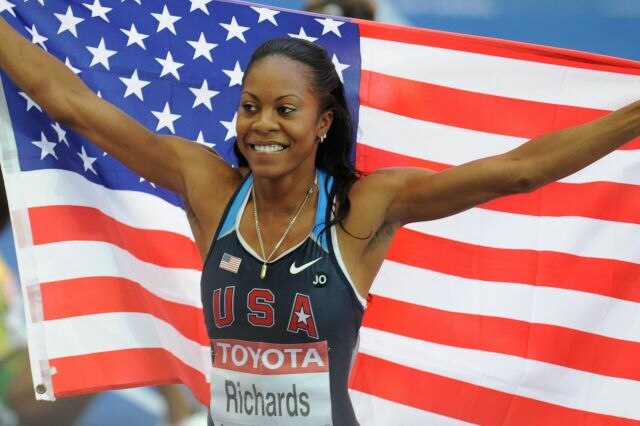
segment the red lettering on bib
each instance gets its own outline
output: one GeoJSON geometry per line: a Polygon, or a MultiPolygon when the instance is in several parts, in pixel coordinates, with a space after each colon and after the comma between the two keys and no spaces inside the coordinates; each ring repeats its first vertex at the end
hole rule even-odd
{"type": "Polygon", "coordinates": [[[255,326],[266,327],[272,327],[274,324],[274,310],[272,305],[275,301],[275,297],[271,290],[257,288],[250,291],[247,296],[247,306],[250,313],[247,314],[247,319],[249,323],[255,326]]]}
{"type": "Polygon", "coordinates": [[[314,317],[310,299],[308,295],[297,293],[295,297],[291,312],[287,330],[294,333],[298,333],[301,329],[310,337],[317,339],[319,338],[317,328],[314,317]]]}
{"type": "Polygon", "coordinates": [[[221,304],[221,289],[215,289],[213,293],[213,316],[216,327],[221,328],[231,325],[234,321],[234,299],[235,287],[225,287],[224,300],[221,304]],[[222,308],[222,304],[224,304],[224,311],[222,308]]]}

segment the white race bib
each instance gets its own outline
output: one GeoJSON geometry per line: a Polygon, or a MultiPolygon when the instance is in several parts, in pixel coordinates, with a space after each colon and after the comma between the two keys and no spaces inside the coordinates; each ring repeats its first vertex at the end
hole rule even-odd
{"type": "Polygon", "coordinates": [[[278,344],[226,339],[212,339],[211,343],[214,354],[214,358],[211,381],[211,400],[210,409],[212,418],[216,426],[276,425],[281,426],[318,426],[331,425],[331,400],[329,380],[329,363],[327,341],[296,344],[278,344]]]}

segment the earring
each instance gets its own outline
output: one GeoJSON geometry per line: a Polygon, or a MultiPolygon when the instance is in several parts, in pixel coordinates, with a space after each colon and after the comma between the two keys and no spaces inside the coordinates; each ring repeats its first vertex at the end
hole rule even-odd
{"type": "Polygon", "coordinates": [[[326,134],[322,135],[319,138],[320,143],[323,143],[324,142],[326,138],[326,134]]]}

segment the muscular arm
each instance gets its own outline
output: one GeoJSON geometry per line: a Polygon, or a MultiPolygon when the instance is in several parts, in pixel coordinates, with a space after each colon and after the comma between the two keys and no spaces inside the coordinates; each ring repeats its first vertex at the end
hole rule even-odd
{"type": "Polygon", "coordinates": [[[154,134],[125,113],[97,96],[70,70],[62,63],[46,52],[35,46],[11,28],[4,20],[0,18],[0,66],[19,87],[23,90],[55,120],[81,134],[102,149],[115,157],[136,173],[164,187],[186,196],[187,187],[185,173],[192,173],[196,166],[195,160],[199,158],[226,168],[224,161],[215,162],[213,153],[204,153],[205,148],[199,145],[174,136],[162,136],[154,134]],[[190,166],[187,171],[186,163],[190,166]]]}
{"type": "Polygon", "coordinates": [[[504,195],[533,191],[543,185],[562,178],[583,168],[640,135],[640,102],[636,102],[590,123],[540,136],[507,153],[474,161],[436,173],[425,169],[413,168],[381,169],[356,182],[350,191],[351,211],[343,223],[345,231],[338,226],[338,232],[341,252],[350,274],[361,295],[366,296],[388,250],[393,236],[399,227],[406,223],[436,219],[451,215],[504,195]]]}
{"type": "Polygon", "coordinates": [[[383,222],[400,224],[440,218],[462,211],[503,195],[532,191],[546,184],[563,178],[587,166],[640,135],[640,102],[636,102],[589,123],[539,136],[507,153],[470,162],[439,173],[433,173],[417,169],[399,169],[388,174],[387,184],[391,190],[383,222]]]}

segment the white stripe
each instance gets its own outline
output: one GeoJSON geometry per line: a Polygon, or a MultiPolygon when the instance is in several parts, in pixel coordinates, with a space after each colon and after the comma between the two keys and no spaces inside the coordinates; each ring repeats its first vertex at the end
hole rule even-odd
{"type": "Polygon", "coordinates": [[[99,242],[70,241],[66,242],[39,245],[32,247],[37,266],[38,280],[36,284],[68,279],[101,276],[126,278],[136,282],[146,289],[158,296],[167,300],[201,308],[200,291],[199,285],[201,272],[194,270],[163,267],[139,260],[126,251],[109,243],[99,242]]]}
{"type": "Polygon", "coordinates": [[[50,359],[104,352],[131,349],[156,348],[164,348],[187,365],[203,373],[208,378],[208,369],[211,363],[210,346],[203,346],[187,338],[176,330],[172,325],[151,315],[139,313],[118,312],[101,314],[88,315],[48,321],[44,322],[47,350],[50,359]]]}
{"type": "Polygon", "coordinates": [[[361,425],[372,426],[457,426],[472,425],[469,423],[432,413],[405,405],[400,404],[358,391],[351,389],[349,391],[357,418],[361,425]]]}
{"type": "Polygon", "coordinates": [[[620,260],[640,264],[640,225],[570,216],[558,217],[541,217],[493,211],[484,209],[475,208],[452,216],[432,221],[413,223],[404,227],[423,233],[470,244],[503,249],[523,249],[541,251],[552,251],[573,254],[578,256],[620,260]]]}
{"type": "MultiPolygon", "coordinates": [[[[399,115],[366,107],[360,107],[360,116],[359,140],[362,144],[408,156],[425,159],[449,165],[457,165],[481,158],[506,152],[524,143],[526,139],[494,134],[461,128],[404,117],[399,115]]],[[[595,181],[605,181],[640,185],[640,150],[614,151],[613,152],[577,173],[561,180],[568,183],[585,183],[595,181]]]]}
{"type": "Polygon", "coordinates": [[[612,110],[636,100],[640,89],[640,76],[570,67],[440,48],[367,38],[361,38],[362,69],[413,80],[480,93],[534,101],[607,110],[612,110]]]}
{"type": "Polygon", "coordinates": [[[640,343],[640,327],[629,326],[640,323],[640,303],[631,302],[585,292],[557,288],[511,283],[496,283],[453,276],[385,260],[371,290],[373,294],[409,303],[451,312],[506,318],[530,323],[545,324],[573,329],[608,337],[640,343]]]}
{"type": "Polygon", "coordinates": [[[604,376],[580,371],[551,364],[502,354],[445,346],[400,336],[363,327],[360,351],[392,362],[491,389],[579,410],[630,418],[640,420],[640,407],[637,403],[637,395],[640,395],[640,382],[604,376]]]}
{"type": "Polygon", "coordinates": [[[89,181],[76,173],[62,170],[37,170],[20,173],[14,184],[21,188],[25,199],[26,207],[32,207],[58,205],[65,205],[94,207],[125,224],[134,227],[142,229],[157,229],[181,234],[193,240],[193,236],[184,211],[156,196],[136,191],[109,189],[89,181]]]}

